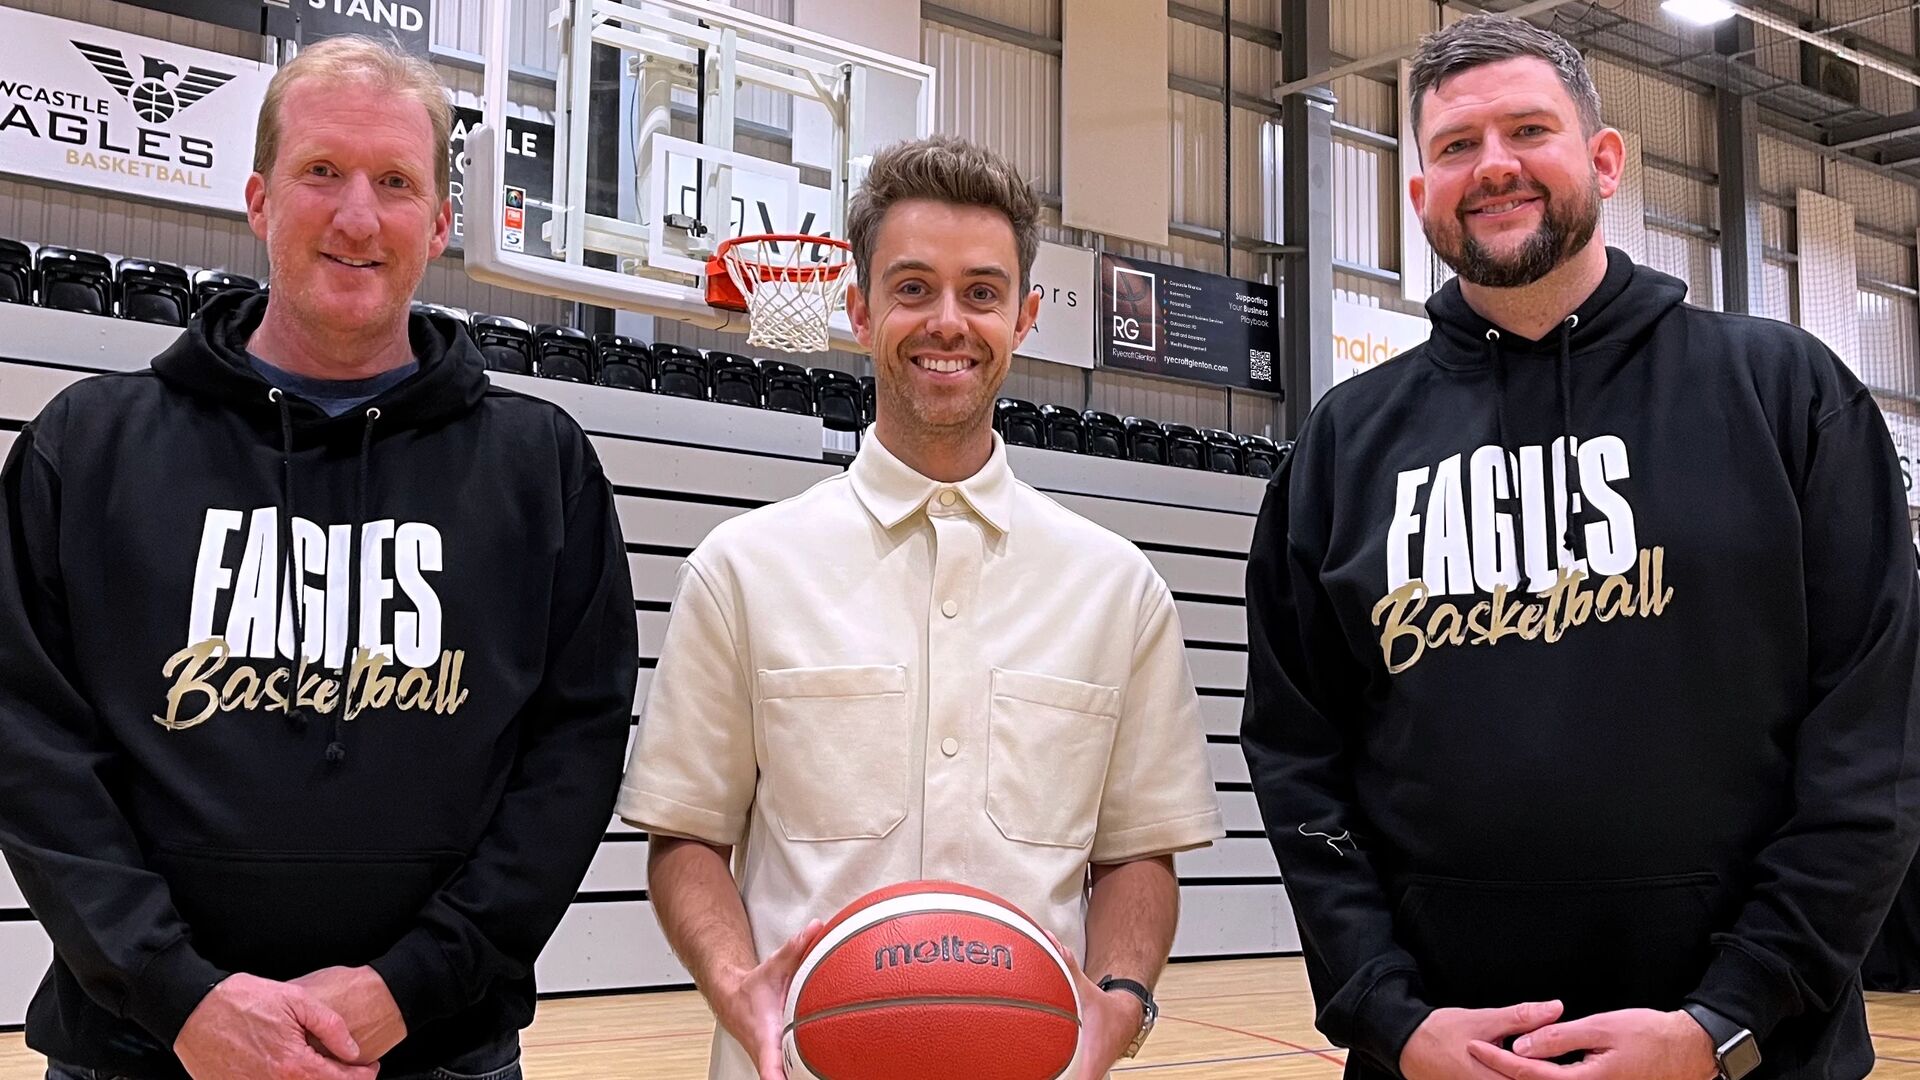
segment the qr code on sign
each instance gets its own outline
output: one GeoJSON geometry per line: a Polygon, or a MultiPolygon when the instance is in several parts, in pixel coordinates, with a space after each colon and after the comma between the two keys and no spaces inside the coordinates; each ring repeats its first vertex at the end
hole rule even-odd
{"type": "Polygon", "coordinates": [[[1250,370],[1250,378],[1254,381],[1272,381],[1272,358],[1270,350],[1252,349],[1249,354],[1250,370]]]}

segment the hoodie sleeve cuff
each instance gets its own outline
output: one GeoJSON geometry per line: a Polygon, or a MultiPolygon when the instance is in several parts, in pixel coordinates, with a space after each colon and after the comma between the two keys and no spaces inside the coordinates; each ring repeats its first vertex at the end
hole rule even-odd
{"type": "Polygon", "coordinates": [[[209,992],[230,974],[200,956],[192,947],[190,939],[182,937],[152,957],[132,982],[125,1000],[125,1014],[167,1046],[172,1046],[185,1023],[209,992]]]}
{"type": "Polygon", "coordinates": [[[410,1031],[418,1030],[427,1023],[455,1013],[475,995],[464,993],[458,978],[430,933],[425,928],[416,928],[370,965],[385,983],[410,1031]]]}
{"type": "Polygon", "coordinates": [[[1776,969],[1762,958],[1734,944],[1721,944],[1698,989],[1686,997],[1688,1001],[1704,1005],[1741,1025],[1763,1042],[1781,1021],[1798,1012],[1791,974],[1776,969]]]}
{"type": "Polygon", "coordinates": [[[1393,971],[1380,977],[1355,1007],[1352,1049],[1365,1054],[1378,1066],[1396,1077],[1400,1077],[1399,1063],[1402,1052],[1413,1034],[1434,1009],[1420,998],[1417,974],[1406,971],[1393,971]]]}

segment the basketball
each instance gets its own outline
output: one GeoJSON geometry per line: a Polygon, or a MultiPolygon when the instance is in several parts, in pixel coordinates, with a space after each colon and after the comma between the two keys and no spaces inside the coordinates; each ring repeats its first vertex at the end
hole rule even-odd
{"type": "Polygon", "coordinates": [[[1064,1075],[1075,1055],[1079,1032],[1079,1007],[1071,971],[1046,934],[1020,910],[992,893],[948,882],[916,880],[869,893],[839,911],[802,962],[787,995],[785,1051],[788,1080],[1054,1080],[1064,1075]]]}

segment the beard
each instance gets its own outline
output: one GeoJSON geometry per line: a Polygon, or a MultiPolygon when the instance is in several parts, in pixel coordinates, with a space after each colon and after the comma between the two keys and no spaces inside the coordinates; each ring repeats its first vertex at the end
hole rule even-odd
{"type": "Polygon", "coordinates": [[[1590,176],[1586,187],[1561,200],[1541,185],[1516,180],[1501,192],[1482,193],[1482,202],[1506,195],[1538,195],[1545,207],[1540,224],[1510,255],[1497,255],[1479,242],[1468,230],[1465,209],[1456,209],[1451,220],[1440,224],[1423,217],[1422,227],[1435,254],[1466,283],[1489,288],[1516,288],[1538,282],[1590,242],[1599,221],[1601,205],[1597,176],[1590,176]]]}
{"type": "Polygon", "coordinates": [[[883,346],[893,359],[884,365],[876,361],[876,393],[882,408],[904,435],[917,440],[950,438],[975,429],[992,426],[995,402],[1006,373],[1003,365],[998,380],[990,376],[996,364],[984,343],[972,342],[967,350],[980,358],[973,385],[949,393],[928,394],[914,384],[911,356],[922,351],[953,351],[953,347],[917,335],[899,346],[883,346]]]}

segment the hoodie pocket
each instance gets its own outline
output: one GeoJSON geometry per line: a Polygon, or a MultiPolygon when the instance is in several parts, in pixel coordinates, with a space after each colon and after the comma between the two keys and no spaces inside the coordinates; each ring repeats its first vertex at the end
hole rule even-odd
{"type": "Polygon", "coordinates": [[[1563,1000],[1569,1017],[1629,1007],[1676,1009],[1706,970],[1722,889],[1715,874],[1705,872],[1657,877],[1569,882],[1489,882],[1416,875],[1408,877],[1396,913],[1396,935],[1419,962],[1429,1001],[1437,1006],[1498,1007],[1526,1001],[1563,1000]]]}
{"type": "Polygon", "coordinates": [[[276,979],[291,979],[329,965],[361,965],[382,955],[410,929],[425,903],[465,861],[465,854],[443,851],[394,853],[235,852],[203,849],[161,848],[152,852],[149,863],[166,880],[175,906],[192,929],[195,949],[218,966],[276,979]]]}

